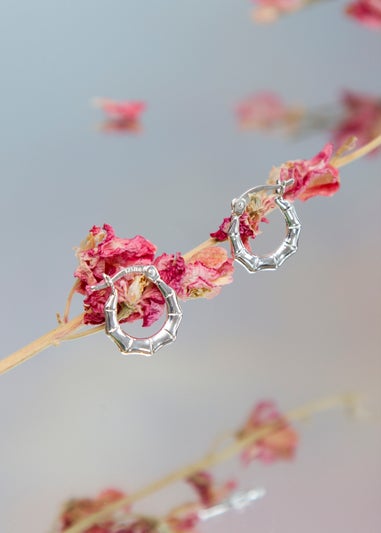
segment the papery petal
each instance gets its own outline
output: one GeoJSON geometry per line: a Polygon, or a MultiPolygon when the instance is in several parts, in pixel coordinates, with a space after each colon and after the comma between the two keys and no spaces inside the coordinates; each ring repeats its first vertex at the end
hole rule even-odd
{"type": "Polygon", "coordinates": [[[232,259],[228,257],[227,251],[220,247],[215,247],[211,246],[204,249],[192,256],[186,264],[185,273],[181,281],[181,287],[179,293],[180,297],[184,299],[202,297],[211,298],[218,294],[222,286],[231,283],[233,279],[232,275],[234,268],[232,259]]]}
{"type": "Polygon", "coordinates": [[[381,0],[356,0],[348,5],[345,10],[348,15],[355,19],[360,23],[370,28],[375,29],[381,29],[381,0]]]}
{"type": "MultiPolygon", "coordinates": [[[[333,132],[333,140],[336,146],[342,145],[348,138],[353,136],[357,138],[357,145],[362,146],[368,143],[376,137],[381,134],[381,97],[349,91],[344,91],[341,100],[343,108],[343,117],[336,126],[333,132]]],[[[378,151],[379,152],[381,148],[379,148],[370,153],[374,154],[378,151]]]]}
{"type": "Polygon", "coordinates": [[[268,464],[278,460],[286,460],[290,459],[294,456],[298,443],[298,436],[287,420],[279,411],[274,403],[269,401],[262,401],[257,404],[251,414],[243,428],[238,434],[238,438],[244,438],[269,425],[276,424],[276,428],[266,436],[248,446],[243,452],[241,457],[244,463],[247,464],[256,459],[268,464]]]}
{"type": "Polygon", "coordinates": [[[339,190],[340,184],[339,170],[329,163],[333,153],[333,145],[329,143],[315,156],[309,160],[302,160],[290,161],[277,168],[273,168],[270,174],[269,183],[274,183],[279,178],[282,182],[293,178],[294,182],[287,190],[284,195],[285,198],[292,201],[299,199],[304,201],[316,195],[330,196],[334,194],[339,190]]]}

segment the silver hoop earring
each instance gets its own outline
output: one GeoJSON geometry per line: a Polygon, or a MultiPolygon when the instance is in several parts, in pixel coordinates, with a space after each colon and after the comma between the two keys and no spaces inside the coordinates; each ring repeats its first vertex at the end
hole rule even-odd
{"type": "Polygon", "coordinates": [[[232,201],[232,209],[231,222],[227,232],[231,245],[232,252],[234,259],[243,265],[251,274],[261,270],[275,270],[284,263],[284,261],[297,251],[301,225],[297,216],[295,209],[292,204],[283,198],[285,190],[295,180],[290,180],[282,182],[278,180],[274,186],[270,185],[257,186],[245,192],[238,198],[232,201]],[[274,192],[277,194],[275,202],[283,214],[285,219],[287,232],[285,239],[275,252],[271,254],[263,256],[258,256],[248,252],[243,243],[240,235],[239,226],[240,217],[245,211],[250,201],[250,195],[261,191],[274,192]]]}
{"type": "Polygon", "coordinates": [[[95,291],[111,287],[111,294],[105,305],[105,329],[106,333],[118,347],[121,352],[126,355],[133,354],[151,356],[164,346],[173,342],[176,338],[178,328],[182,319],[182,312],[175,291],[162,280],[155,266],[151,265],[135,265],[137,266],[126,267],[111,277],[103,275],[105,282],[92,286],[91,290],[95,291]],[[155,334],[150,337],[144,338],[137,338],[127,334],[121,327],[118,321],[117,312],[118,297],[114,282],[122,277],[131,273],[143,275],[157,286],[166,301],[167,317],[166,321],[160,330],[155,334]]]}

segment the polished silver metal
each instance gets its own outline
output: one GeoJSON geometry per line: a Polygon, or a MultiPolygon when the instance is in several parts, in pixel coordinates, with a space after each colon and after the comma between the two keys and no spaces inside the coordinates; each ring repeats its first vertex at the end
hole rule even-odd
{"type": "Polygon", "coordinates": [[[263,488],[255,488],[246,492],[238,491],[232,494],[229,498],[217,505],[203,509],[198,512],[198,516],[200,520],[205,521],[225,513],[231,510],[242,510],[253,502],[263,498],[266,494],[266,490],[263,488]]]}
{"type": "Polygon", "coordinates": [[[237,198],[232,200],[232,207],[231,222],[227,231],[234,259],[240,263],[251,273],[263,270],[274,270],[281,266],[285,260],[297,251],[301,225],[296,213],[295,209],[292,204],[283,198],[286,188],[292,184],[294,180],[277,181],[275,185],[265,185],[255,187],[247,191],[237,198]],[[283,214],[285,219],[287,232],[284,240],[277,250],[271,254],[263,256],[258,256],[249,252],[244,245],[241,238],[239,228],[240,217],[245,211],[250,202],[251,196],[261,191],[272,192],[276,193],[275,202],[283,214]]]}
{"type": "Polygon", "coordinates": [[[182,319],[182,312],[175,291],[162,280],[155,266],[151,265],[137,265],[124,268],[112,277],[103,274],[105,282],[90,287],[94,291],[111,287],[111,294],[105,305],[105,329],[106,333],[118,347],[123,354],[136,354],[140,355],[151,356],[164,346],[173,342],[176,338],[178,329],[182,319]],[[136,338],[126,333],[121,327],[118,321],[117,314],[118,297],[114,282],[128,274],[138,274],[143,275],[157,286],[166,301],[167,317],[166,321],[160,330],[150,337],[144,338],[136,338]]]}

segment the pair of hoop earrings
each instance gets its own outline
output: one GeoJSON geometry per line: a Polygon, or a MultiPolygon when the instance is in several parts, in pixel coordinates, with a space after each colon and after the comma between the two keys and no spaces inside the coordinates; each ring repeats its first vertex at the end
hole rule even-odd
{"type": "MultiPolygon", "coordinates": [[[[123,354],[132,354],[150,356],[176,339],[178,329],[182,319],[182,312],[175,291],[162,280],[155,266],[151,265],[135,265],[123,269],[111,277],[104,274],[104,282],[90,287],[94,291],[100,290],[110,287],[111,293],[105,305],[105,331],[123,354]],[[137,338],[128,334],[121,328],[117,316],[118,297],[114,282],[128,274],[136,274],[143,275],[157,286],[165,300],[167,313],[166,321],[160,330],[149,338],[137,338]]],[[[301,226],[294,207],[283,197],[287,187],[293,184],[293,180],[283,181],[278,180],[274,186],[270,185],[257,186],[245,192],[231,202],[231,222],[227,232],[234,260],[243,265],[248,272],[253,273],[263,270],[274,270],[281,266],[289,257],[297,251],[301,226]],[[252,195],[262,191],[276,194],[274,201],[284,216],[286,224],[286,237],[278,248],[271,254],[263,256],[258,256],[248,252],[241,239],[239,228],[240,218],[246,210],[252,195]]]]}

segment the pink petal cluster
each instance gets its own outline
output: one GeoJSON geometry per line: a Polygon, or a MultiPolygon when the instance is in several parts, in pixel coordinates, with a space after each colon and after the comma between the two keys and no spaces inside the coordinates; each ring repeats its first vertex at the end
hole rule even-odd
{"type": "Polygon", "coordinates": [[[195,528],[200,521],[198,514],[196,509],[192,510],[192,506],[189,506],[188,510],[185,505],[183,509],[173,511],[167,516],[165,521],[168,525],[170,529],[171,533],[196,533],[195,528]]]}
{"type": "MultiPolygon", "coordinates": [[[[125,493],[115,489],[108,489],[103,491],[94,499],[87,498],[79,499],[73,499],[67,502],[64,507],[60,516],[59,521],[60,532],[64,532],[73,525],[85,518],[101,510],[109,504],[117,501],[125,497],[125,493]]],[[[89,527],[84,533],[114,533],[113,522],[109,520],[105,521],[107,522],[89,527]]],[[[118,533],[125,533],[121,531],[118,533]]]]}
{"type": "MultiPolygon", "coordinates": [[[[245,212],[240,216],[239,225],[240,235],[243,243],[246,248],[250,249],[250,239],[254,239],[260,232],[260,222],[268,223],[267,214],[274,209],[274,204],[273,199],[264,194],[262,195],[256,195],[252,202],[250,202],[245,212]]],[[[225,242],[228,238],[228,229],[231,222],[231,217],[224,218],[217,231],[210,233],[210,237],[219,242],[225,242]]]]}
{"type": "Polygon", "coordinates": [[[293,178],[294,182],[287,190],[284,197],[292,201],[296,199],[304,201],[317,195],[330,196],[334,194],[339,190],[340,184],[339,170],[329,163],[333,153],[333,144],[328,144],[315,156],[309,160],[299,160],[287,162],[279,167],[274,168],[270,174],[269,183],[274,183],[279,178],[282,182],[293,178]]]}
{"type": "MultiPolygon", "coordinates": [[[[103,281],[103,273],[112,276],[123,268],[133,265],[154,264],[158,270],[162,279],[175,290],[180,298],[186,300],[190,298],[205,297],[210,298],[218,294],[222,286],[232,281],[233,266],[232,261],[227,255],[226,251],[219,247],[208,247],[195,254],[186,262],[180,254],[165,254],[155,257],[156,247],[142,236],[126,239],[117,237],[112,227],[106,223],[103,227],[94,226],[85,240],[77,250],[79,265],[74,274],[77,279],[76,291],[85,296],[84,301],[85,316],[83,321],[87,324],[104,324],[104,307],[110,293],[109,288],[98,291],[91,291],[91,286],[103,281]]],[[[126,276],[114,283],[118,293],[118,312],[121,317],[120,322],[134,321],[142,318],[142,326],[151,326],[161,315],[165,308],[165,300],[157,287],[143,276],[126,276]]]]}
{"type": "Polygon", "coordinates": [[[204,471],[200,471],[187,478],[187,482],[191,485],[196,492],[202,505],[205,507],[210,507],[219,503],[230,495],[232,491],[236,489],[237,485],[235,481],[231,480],[228,481],[221,486],[216,486],[213,476],[208,472],[204,471]]]}
{"type": "Polygon", "coordinates": [[[97,99],[95,102],[97,106],[101,108],[108,118],[103,122],[102,129],[105,131],[123,132],[124,131],[134,132],[139,131],[141,116],[146,108],[146,103],[141,101],[130,101],[118,102],[108,99],[97,99]]]}
{"type": "Polygon", "coordinates": [[[357,138],[357,144],[361,146],[366,144],[381,134],[381,96],[376,97],[369,95],[349,91],[345,91],[342,97],[342,103],[344,110],[344,117],[335,128],[334,135],[334,143],[339,146],[345,142],[349,137],[354,136],[357,138]]]}
{"type": "Polygon", "coordinates": [[[381,29],[381,0],[356,0],[347,6],[345,10],[348,15],[355,19],[360,23],[370,28],[375,29],[381,29]]]}
{"type": "Polygon", "coordinates": [[[194,254],[186,263],[186,267],[184,276],[181,281],[182,286],[179,293],[180,298],[185,300],[199,297],[212,298],[218,294],[223,286],[233,281],[233,260],[229,258],[227,252],[222,247],[210,246],[194,254]]]}
{"type": "Polygon", "coordinates": [[[287,108],[281,100],[279,96],[273,93],[265,91],[253,95],[244,100],[237,106],[236,113],[240,124],[246,126],[257,127],[261,129],[268,129],[278,125],[284,120],[287,113],[287,108]]]}
{"type": "Polygon", "coordinates": [[[275,21],[282,15],[290,13],[301,9],[306,4],[308,0],[251,0],[256,6],[253,12],[253,17],[256,22],[265,23],[270,23],[275,21]]]}
{"type": "Polygon", "coordinates": [[[287,420],[279,411],[273,402],[269,401],[262,401],[256,405],[245,425],[241,431],[237,434],[237,438],[244,438],[269,425],[274,424],[279,425],[279,429],[276,429],[268,435],[248,446],[244,451],[242,455],[242,459],[246,465],[257,459],[268,464],[278,460],[286,460],[290,459],[294,456],[298,443],[298,435],[289,424],[287,420]]]}

